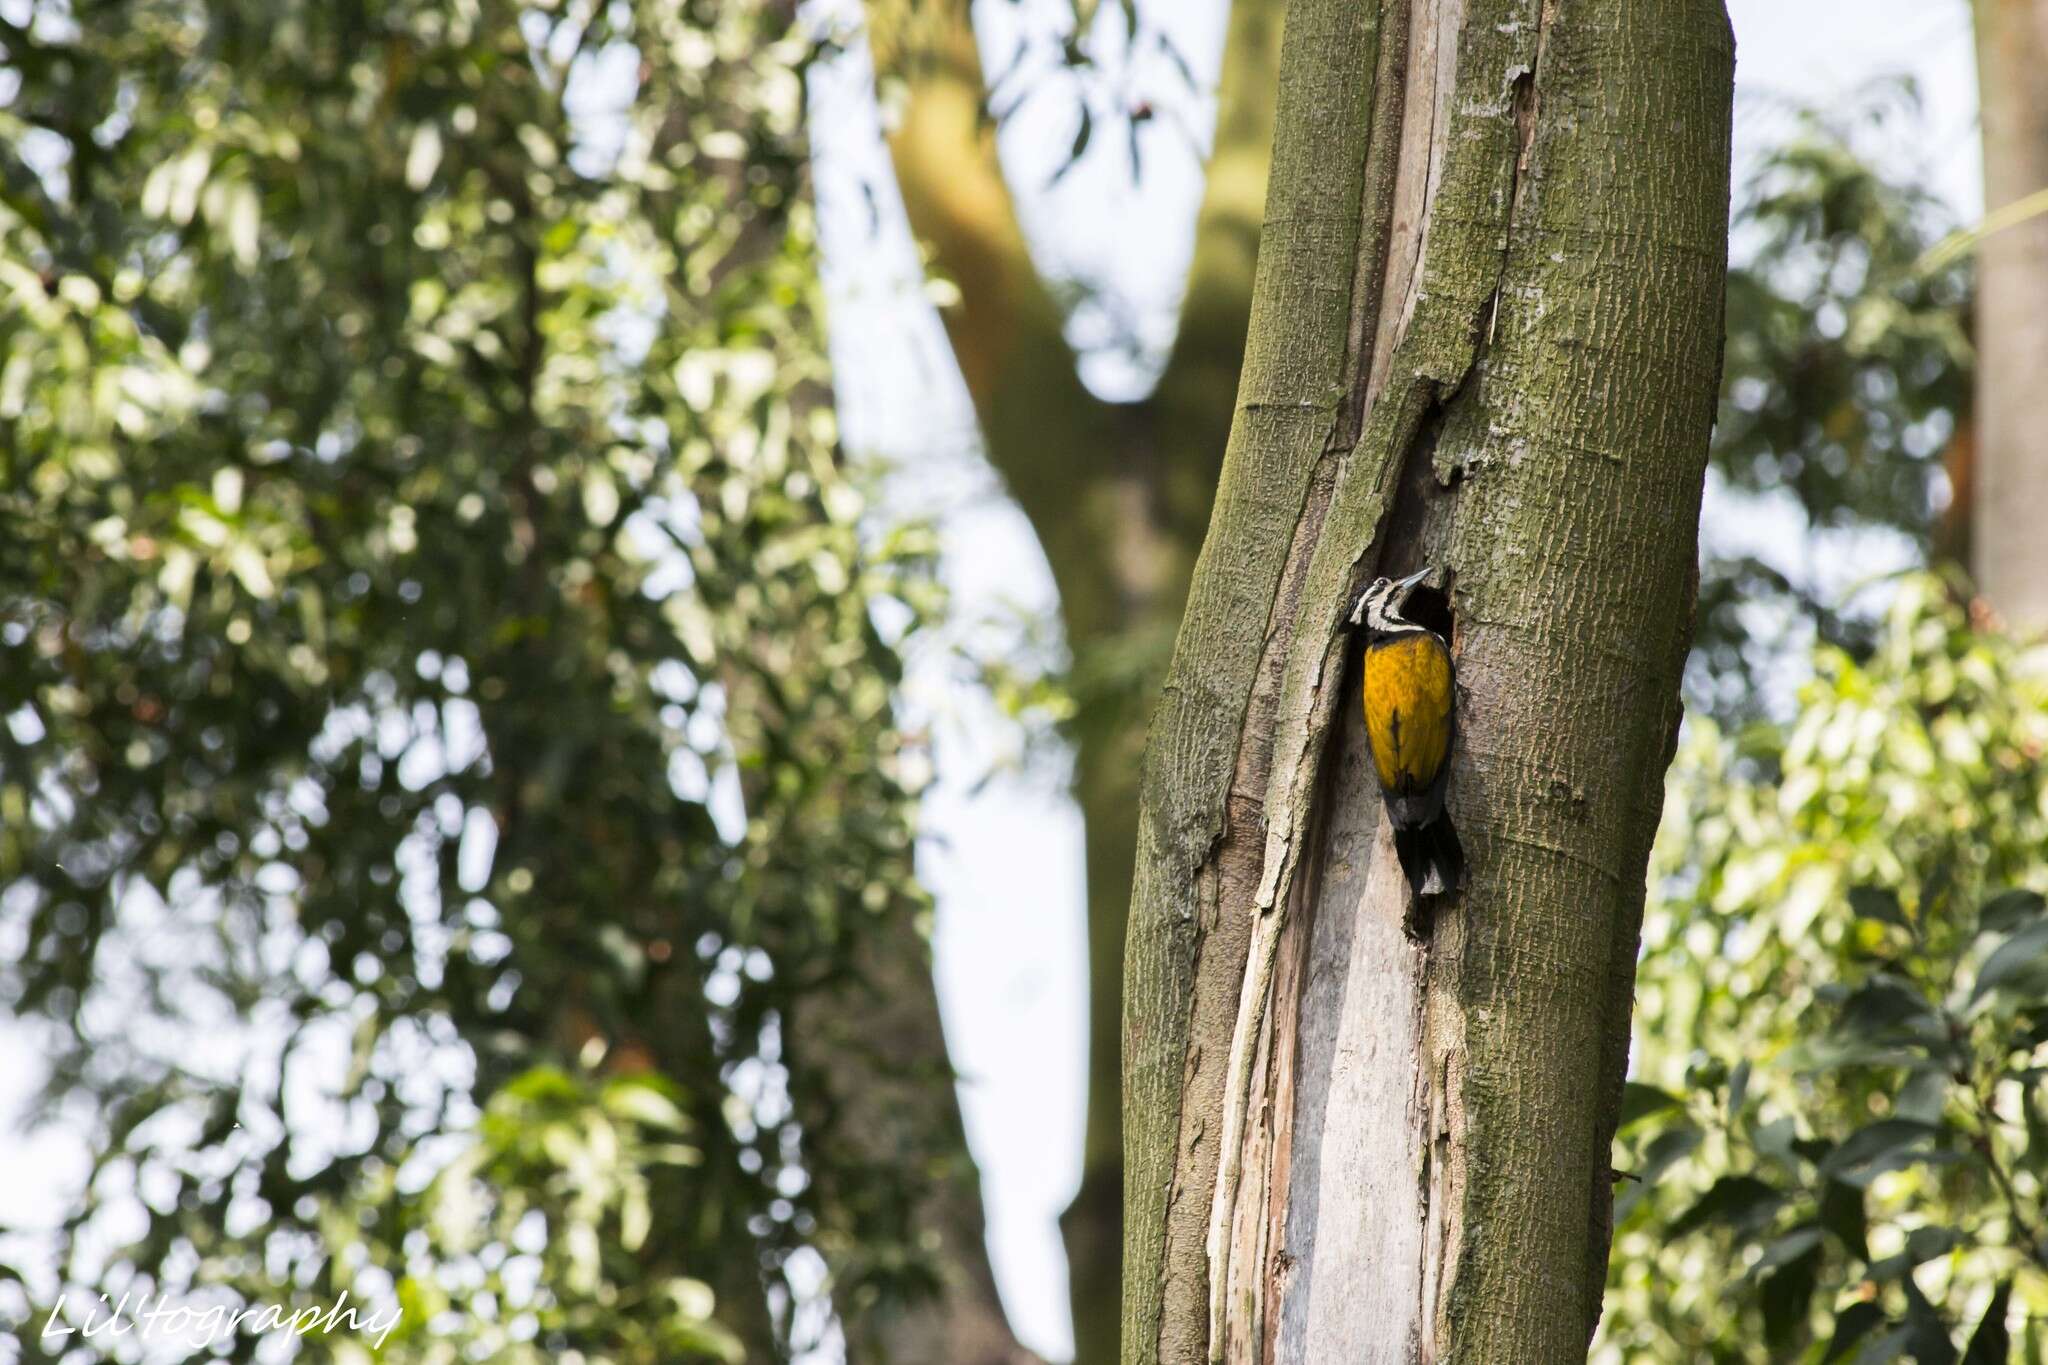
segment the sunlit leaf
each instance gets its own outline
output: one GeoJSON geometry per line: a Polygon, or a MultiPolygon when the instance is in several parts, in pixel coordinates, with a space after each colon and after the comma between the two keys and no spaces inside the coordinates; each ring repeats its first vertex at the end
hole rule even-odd
{"type": "Polygon", "coordinates": [[[1870,1181],[1934,1139],[1941,1131],[1937,1126],[1913,1120],[1891,1119],[1877,1122],[1859,1129],[1836,1147],[1820,1165],[1820,1176],[1859,1187],[1867,1186],[1870,1181]]]}
{"type": "Polygon", "coordinates": [[[2007,1321],[2009,1300],[2012,1292],[2012,1280],[2006,1279],[1999,1282],[1979,1321],[1963,1353],[1961,1365],[2006,1365],[2011,1357],[2011,1339],[2007,1321]]]}
{"type": "Polygon", "coordinates": [[[2048,922],[2036,922],[2015,932],[1987,957],[1979,969],[1968,999],[1973,1005],[1994,989],[2023,984],[2048,967],[2048,922]]]}

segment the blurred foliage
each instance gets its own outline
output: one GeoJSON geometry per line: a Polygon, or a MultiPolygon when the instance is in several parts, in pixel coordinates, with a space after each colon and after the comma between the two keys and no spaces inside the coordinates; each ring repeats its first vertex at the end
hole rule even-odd
{"type": "Polygon", "coordinates": [[[1635,1062],[1615,1164],[1636,1177],[1617,1192],[1616,1241],[1599,1360],[2006,1361],[2006,1316],[2023,1316],[2018,1360],[2048,1359],[2048,1036],[2048,645],[2013,639],[1937,577],[1920,574],[1901,583],[1867,660],[1822,645],[1791,727],[1754,726],[1733,741],[1710,721],[1694,720],[1671,773],[1643,937],[1635,1062]]]}
{"type": "Polygon", "coordinates": [[[1818,562],[1925,561],[1936,546],[1939,510],[1949,493],[1942,458],[1968,423],[1972,354],[1966,328],[1971,274],[1967,257],[1929,270],[1925,254],[1955,223],[1932,190],[1878,169],[1858,149],[1871,144],[1899,145],[1919,130],[1918,106],[1911,85],[1888,81],[1842,111],[1799,110],[1790,137],[1762,157],[1735,204],[1723,386],[1712,456],[1713,481],[1727,499],[1710,504],[1695,650],[1688,679],[1688,706],[1733,724],[1768,714],[1772,675],[1799,669],[1813,638],[1861,652],[1871,647],[1876,622],[1818,562]]]}
{"type": "Polygon", "coordinates": [[[569,1350],[630,1360],[740,1359],[744,1348],[735,1336],[714,1322],[714,1291],[698,1278],[643,1273],[637,1261],[655,1237],[655,1209],[677,1207],[703,1155],[687,1141],[692,1127],[675,1087],[652,1075],[618,1076],[599,1083],[544,1065],[526,1072],[488,1099],[472,1145],[410,1199],[387,1183],[377,1195],[400,1203],[439,1264],[475,1267],[454,1289],[427,1276],[403,1275],[390,1247],[366,1238],[346,1216],[322,1229],[328,1254],[346,1257],[358,1246],[367,1262],[399,1274],[404,1315],[393,1337],[392,1355],[431,1347],[437,1335],[453,1331],[478,1358],[511,1363],[552,1361],[569,1350]]]}
{"type": "MultiPolygon", "coordinates": [[[[8,1238],[21,1278],[0,1277],[0,1317],[41,1319],[61,1291],[74,1319],[100,1292],[229,1292],[244,1302],[398,1296],[411,1310],[391,1357],[666,1361],[800,1350],[808,1310],[790,1258],[822,1250],[846,1331],[930,1287],[929,1240],[906,1212],[960,1139],[941,1124],[883,1165],[816,1095],[861,1073],[860,1039],[822,1042],[789,1021],[818,992],[856,987],[881,941],[925,970],[908,809],[924,761],[892,719],[898,647],[938,607],[925,536],[862,530],[863,498],[836,463],[800,130],[806,39],[770,0],[618,0],[602,6],[430,0],[113,0],[78,22],[61,3],[1,10],[0,317],[0,1005],[35,1029],[51,1070],[45,1115],[77,1133],[92,1162],[90,1195],[53,1238],[8,1238]]],[[[951,1105],[947,1075],[893,1078],[951,1105]]],[[[313,1336],[303,1351],[345,1357],[354,1343],[313,1336]]]]}

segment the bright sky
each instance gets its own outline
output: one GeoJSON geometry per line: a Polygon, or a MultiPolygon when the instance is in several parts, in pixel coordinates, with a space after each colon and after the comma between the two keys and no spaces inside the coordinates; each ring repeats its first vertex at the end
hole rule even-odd
{"type": "MultiPolygon", "coordinates": [[[[940,994],[973,1147],[983,1172],[992,1251],[1006,1306],[1023,1341],[1053,1359],[1070,1352],[1064,1266],[1054,1221],[1078,1185],[1086,992],[1079,818],[1059,792],[1057,759],[1018,766],[1014,733],[936,651],[913,669],[913,706],[934,724],[941,776],[926,804],[920,874],[939,899],[937,945],[940,994]]],[[[1055,604],[1049,575],[1029,529],[978,456],[972,420],[887,170],[863,51],[819,73],[815,127],[841,415],[851,447],[908,468],[891,486],[891,511],[938,515],[961,634],[989,645],[1016,641],[1020,620],[1049,617],[1055,604]]],[[[1073,141],[1074,95],[1054,82],[1005,125],[1002,151],[1042,265],[1065,275],[1113,283],[1112,304],[1077,315],[1071,335],[1089,352],[1083,375],[1106,396],[1135,396],[1170,339],[1201,179],[1190,140],[1162,118],[1147,133],[1143,179],[1133,184],[1120,139],[1107,139],[1052,191],[1045,186],[1073,141]]],[[[1979,190],[1973,65],[1966,8],[1959,0],[1733,0],[1738,47],[1738,170],[1785,127],[1787,102],[1836,102],[1873,77],[1904,72],[1918,79],[1928,109],[1923,134],[1908,146],[1875,149],[1900,167],[1925,173],[1966,219],[1977,215],[1979,190]]],[[[32,1143],[0,1130],[0,1223],[46,1225],[61,1216],[76,1178],[77,1154],[58,1133],[32,1143]]],[[[1213,82],[1219,54],[1223,0],[1151,0],[1140,8],[1168,27],[1202,83],[1213,82]]],[[[1045,34],[1069,9],[1066,0],[983,1],[984,47],[998,70],[1021,34],[1045,34]]],[[[18,1032],[0,1030],[0,1118],[22,1112],[41,1067],[18,1032]]],[[[1135,77],[1156,103],[1173,103],[1179,78],[1141,67],[1135,77]]],[[[858,12],[858,0],[815,0],[824,13],[858,12]]],[[[1206,135],[1207,112],[1183,99],[1182,114],[1206,135]]],[[[1794,530],[1765,523],[1748,534],[1783,538],[1794,530]]]]}

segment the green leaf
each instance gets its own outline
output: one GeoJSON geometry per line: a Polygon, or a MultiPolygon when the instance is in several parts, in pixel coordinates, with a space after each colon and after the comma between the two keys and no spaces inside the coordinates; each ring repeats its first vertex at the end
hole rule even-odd
{"type": "Polygon", "coordinates": [[[1767,1245],[1762,1255],[1745,1273],[1745,1278],[1761,1279],[1793,1261],[1803,1257],[1822,1241],[1825,1232],[1820,1226],[1808,1224],[1797,1228],[1775,1239],[1767,1245]]]}
{"type": "Polygon", "coordinates": [[[1953,860],[1946,856],[1940,856],[1923,882],[1919,903],[1921,917],[1929,919],[1935,918],[1937,913],[1944,909],[1954,887],[1954,869],[1953,860]]]}
{"type": "Polygon", "coordinates": [[[2013,1051],[2030,1053],[2048,1040],[2048,1010],[2035,1009],[2015,1019],[2015,1024],[2024,1023],[2024,1027],[2013,1040],[2013,1051]]]}
{"type": "Polygon", "coordinates": [[[1898,1031],[1876,1035],[1835,1027],[1819,1037],[1808,1035],[1796,1041],[1780,1056],[1780,1064],[1791,1070],[1817,1074],[1857,1067],[1909,1067],[1924,1061],[1933,1049],[1934,1040],[1924,1035],[1909,1034],[1898,1031]]]}
{"type": "Polygon", "coordinates": [[[1857,1301],[1836,1315],[1834,1333],[1821,1362],[1826,1365],[1841,1358],[1862,1338],[1885,1322],[1883,1310],[1875,1303],[1868,1301],[1857,1301]]]}
{"type": "Polygon", "coordinates": [[[1710,1224],[1726,1225],[1740,1232],[1753,1232],[1765,1224],[1784,1200],[1783,1192],[1752,1175],[1722,1176],[1670,1226],[1671,1237],[1681,1236],[1710,1224]]]}
{"type": "Polygon", "coordinates": [[[2007,1365],[2011,1355],[2011,1344],[2007,1318],[2012,1282],[2009,1278],[1998,1284],[1963,1354],[1961,1365],[2007,1365]]]}
{"type": "Polygon", "coordinates": [[[1851,994],[1843,1004],[1839,1027],[1847,1032],[1863,1035],[1879,1034],[1905,1027],[1930,1025],[1936,1021],[1935,1007],[1919,990],[1904,980],[1888,973],[1878,973],[1851,994]]]}
{"type": "Polygon", "coordinates": [[[1894,1116],[1938,1125],[1945,1108],[1950,1077],[1947,1071],[1934,1066],[1924,1066],[1914,1070],[1900,1090],[1894,1103],[1894,1116]]]}
{"type": "Polygon", "coordinates": [[[1833,1148],[1833,1144],[1823,1139],[1815,1138],[1795,1138],[1791,1144],[1792,1150],[1803,1159],[1817,1167],[1833,1148]]]}
{"type": "Polygon", "coordinates": [[[1796,1339],[1807,1320],[1820,1267],[1819,1229],[1809,1229],[1812,1235],[1803,1252],[1793,1256],[1761,1283],[1761,1293],[1766,1342],[1780,1351],[1796,1339]]]}
{"type": "Polygon", "coordinates": [[[1991,953],[1980,968],[1969,999],[1973,1006],[1987,993],[2019,978],[2033,969],[2048,965],[2048,922],[2036,922],[2015,933],[1991,953]]]}
{"type": "Polygon", "coordinates": [[[1644,1119],[1666,1110],[1681,1107],[1681,1099],[1658,1088],[1631,1081],[1624,1085],[1616,1134],[1627,1131],[1644,1119]]]}
{"type": "Polygon", "coordinates": [[[1919,1365],[1955,1365],[1957,1356],[1946,1325],[1937,1311],[1921,1292],[1909,1274],[1901,1281],[1907,1304],[1906,1327],[1908,1334],[1907,1348],[1919,1365]]]}
{"type": "Polygon", "coordinates": [[[1730,1079],[1727,1100],[1727,1116],[1731,1123],[1739,1116],[1745,1100],[1752,1071],[1752,1065],[1746,1058],[1735,1067],[1730,1079]]]}
{"type": "Polygon", "coordinates": [[[2027,1138],[2027,1149],[2036,1161],[2048,1158],[2048,1095],[2044,1095],[2041,1087],[2035,1086],[2024,1092],[2022,1100],[2023,1119],[2027,1138]]]}
{"type": "Polygon", "coordinates": [[[1825,1182],[1819,1206],[1818,1220],[1846,1249],[1860,1260],[1868,1262],[1867,1223],[1863,1189],[1838,1181],[1830,1180],[1825,1182]]]}
{"type": "Polygon", "coordinates": [[[1788,1166],[1795,1165],[1798,1158],[1796,1122],[1790,1117],[1781,1117],[1756,1126],[1751,1140],[1758,1153],[1788,1166]]]}
{"type": "Polygon", "coordinates": [[[1900,1326],[1866,1343],[1856,1356],[1853,1365],[1883,1365],[1898,1358],[1905,1353],[1912,1340],[1912,1327],[1900,1326]]]}
{"type": "Polygon", "coordinates": [[[621,1190],[619,1243],[627,1253],[637,1253],[645,1243],[652,1226],[652,1215],[644,1182],[635,1180],[627,1183],[621,1190]]]}
{"type": "Polygon", "coordinates": [[[1963,1238],[1955,1229],[1941,1226],[1922,1226],[1909,1232],[1903,1251],[1870,1265],[1869,1277],[1880,1283],[1903,1277],[1910,1277],[1910,1272],[1919,1265],[1949,1253],[1962,1243],[1963,1238]]]}
{"type": "Polygon", "coordinates": [[[1663,1175],[1673,1164],[1689,1155],[1699,1147],[1704,1137],[1702,1130],[1689,1123],[1661,1133],[1646,1150],[1644,1164],[1638,1173],[1644,1184],[1652,1183],[1663,1175]]]}
{"type": "Polygon", "coordinates": [[[573,1103],[582,1101],[582,1091],[576,1081],[565,1071],[551,1065],[539,1065],[528,1069],[506,1084],[500,1093],[511,1099],[532,1103],[573,1103]]]}
{"type": "Polygon", "coordinates": [[[602,1098],[603,1105],[608,1113],[647,1126],[674,1132],[685,1132],[690,1124],[678,1104],[654,1084],[636,1078],[611,1081],[606,1085],[602,1098]]]}
{"type": "Polygon", "coordinates": [[[1910,929],[1911,924],[1902,907],[1896,892],[1888,887],[1856,886],[1849,889],[1848,897],[1852,911],[1859,918],[1871,919],[1910,929]]]}
{"type": "Polygon", "coordinates": [[[2025,889],[2011,889],[1996,895],[1986,902],[1980,911],[1978,926],[1979,932],[2010,932],[2040,917],[2048,903],[2041,893],[2025,889]]]}
{"type": "Polygon", "coordinates": [[[1934,1138],[1941,1130],[1934,1125],[1907,1119],[1886,1119],[1860,1129],[1835,1149],[1819,1166],[1822,1177],[1866,1187],[1876,1176],[1905,1163],[1900,1159],[1913,1148],[1934,1138]]]}
{"type": "Polygon", "coordinates": [[[1641,1166],[1634,1173],[1638,1180],[1629,1183],[1615,1203],[1614,1217],[1617,1223],[1623,1221],[1645,1198],[1650,1190],[1673,1165],[1693,1153],[1702,1143],[1705,1134],[1696,1126],[1687,1122],[1658,1135],[1644,1152],[1641,1166]]]}

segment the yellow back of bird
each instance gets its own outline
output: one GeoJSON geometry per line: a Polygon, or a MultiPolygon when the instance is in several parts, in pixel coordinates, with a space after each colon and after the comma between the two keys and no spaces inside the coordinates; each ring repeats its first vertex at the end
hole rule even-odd
{"type": "Polygon", "coordinates": [[[1369,644],[1364,655],[1363,701],[1374,762],[1380,784],[1387,792],[1404,794],[1425,791],[1442,769],[1450,742],[1453,698],[1452,669],[1447,647],[1433,632],[1418,630],[1394,635],[1369,644]]]}

